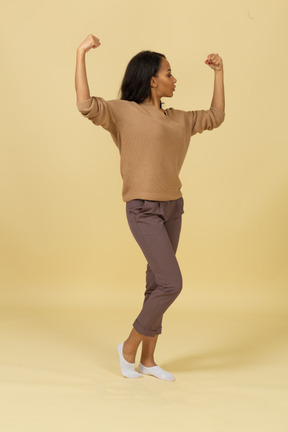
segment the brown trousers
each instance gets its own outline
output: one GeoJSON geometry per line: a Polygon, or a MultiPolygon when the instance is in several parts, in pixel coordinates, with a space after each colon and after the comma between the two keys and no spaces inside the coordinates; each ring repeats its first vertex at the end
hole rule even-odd
{"type": "Polygon", "coordinates": [[[162,333],[162,319],[164,313],[180,293],[182,289],[182,275],[175,255],[178,245],[182,221],[182,215],[184,212],[184,200],[182,196],[176,200],[164,201],[157,201],[138,199],[134,199],[126,202],[126,213],[129,226],[132,233],[135,239],[139,245],[147,261],[146,280],[146,290],[144,294],[144,301],[142,309],[132,326],[140,333],[146,336],[154,336],[162,333]]]}

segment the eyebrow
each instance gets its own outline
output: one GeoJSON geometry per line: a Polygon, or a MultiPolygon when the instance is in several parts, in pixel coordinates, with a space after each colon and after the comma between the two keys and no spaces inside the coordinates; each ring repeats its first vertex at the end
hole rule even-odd
{"type": "Polygon", "coordinates": [[[167,69],[167,71],[171,71],[171,69],[167,69]]]}

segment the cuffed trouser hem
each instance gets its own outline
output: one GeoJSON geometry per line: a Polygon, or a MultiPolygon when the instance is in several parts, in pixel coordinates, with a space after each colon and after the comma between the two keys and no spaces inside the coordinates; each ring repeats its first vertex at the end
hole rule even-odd
{"type": "Polygon", "coordinates": [[[149,329],[141,325],[136,319],[133,324],[133,326],[137,332],[138,332],[146,336],[154,336],[160,334],[161,334],[162,330],[162,326],[161,325],[158,329],[154,330],[149,329]]]}

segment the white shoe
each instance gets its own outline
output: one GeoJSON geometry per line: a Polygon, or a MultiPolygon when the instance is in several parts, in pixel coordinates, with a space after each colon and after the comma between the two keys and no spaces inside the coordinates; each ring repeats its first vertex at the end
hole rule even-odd
{"type": "Polygon", "coordinates": [[[163,380],[171,381],[175,381],[176,380],[175,376],[171,373],[166,371],[160,367],[160,366],[146,367],[140,362],[138,368],[139,372],[143,373],[144,374],[151,375],[163,380]]]}
{"type": "Polygon", "coordinates": [[[135,363],[130,363],[126,361],[123,355],[123,347],[124,341],[117,346],[118,353],[120,358],[120,366],[123,377],[124,376],[127,378],[138,378],[143,376],[142,374],[136,371],[135,370],[135,363]]]}

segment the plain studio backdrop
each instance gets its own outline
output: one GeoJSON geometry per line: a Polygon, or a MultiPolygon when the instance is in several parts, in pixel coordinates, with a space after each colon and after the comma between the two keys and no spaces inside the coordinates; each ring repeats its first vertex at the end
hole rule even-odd
{"type": "Polygon", "coordinates": [[[209,0],[205,2],[167,1],[32,1],[7,3],[2,6],[1,21],[1,283],[1,356],[0,361],[2,430],[6,432],[83,431],[147,430],[156,431],[194,430],[198,432],[287,431],[287,401],[288,211],[287,136],[287,2],[209,0]],[[91,33],[99,38],[102,46],[87,53],[86,62],[90,94],[107,100],[116,99],[127,64],[137,52],[147,49],[165,54],[178,81],[173,98],[163,98],[164,106],[186,110],[209,109],[213,95],[214,71],[204,63],[208,54],[218,53],[223,60],[225,93],[225,121],[219,128],[193,136],[180,174],[184,204],[181,234],[177,254],[183,277],[183,291],[163,318],[163,331],[156,348],[155,361],[176,375],[175,383],[162,382],[150,376],[131,381],[121,376],[116,345],[127,337],[144,300],[146,261],[128,226],[122,194],[119,151],[108,132],[85,119],[76,108],[75,76],[76,48],[91,33]]]}

